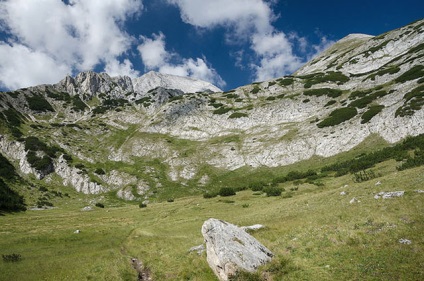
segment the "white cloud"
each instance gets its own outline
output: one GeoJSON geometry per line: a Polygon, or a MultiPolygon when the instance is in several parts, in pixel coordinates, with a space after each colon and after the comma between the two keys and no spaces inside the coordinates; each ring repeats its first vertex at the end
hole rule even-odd
{"type": "Polygon", "coordinates": [[[176,5],[180,8],[181,14],[183,21],[195,26],[205,28],[213,28],[217,26],[221,26],[234,27],[238,36],[242,36],[252,32],[257,33],[266,33],[271,32],[273,28],[270,23],[275,18],[268,4],[261,0],[216,0],[212,1],[206,0],[168,0],[169,3],[176,5]]]}
{"type": "Polygon", "coordinates": [[[71,72],[71,68],[65,64],[59,63],[42,52],[34,51],[20,44],[8,45],[9,44],[0,43],[0,86],[11,89],[31,86],[42,83],[55,83],[57,82],[71,72]]]}
{"type": "Polygon", "coordinates": [[[209,82],[219,87],[223,87],[227,84],[225,82],[214,69],[207,64],[206,58],[198,58],[194,59],[190,58],[181,58],[178,54],[166,51],[165,36],[161,33],[157,34],[159,35],[153,34],[153,38],[141,37],[142,42],[137,48],[140,54],[142,60],[147,70],[153,70],[168,74],[191,77],[209,82]]]}
{"type": "MultiPolygon", "coordinates": [[[[301,59],[294,54],[292,45],[289,38],[282,32],[277,30],[273,27],[272,23],[277,17],[273,12],[270,6],[270,3],[262,0],[217,0],[213,1],[205,0],[168,0],[168,2],[179,7],[183,21],[199,28],[213,28],[222,26],[228,29],[226,36],[228,42],[237,43],[240,41],[249,42],[251,50],[253,50],[257,58],[256,62],[249,65],[254,72],[253,75],[255,80],[262,80],[277,77],[294,71],[302,64],[301,59]]],[[[240,56],[236,56],[236,65],[240,65],[240,56]]]]}
{"type": "Polygon", "coordinates": [[[301,66],[302,62],[300,58],[293,54],[291,44],[285,34],[280,32],[269,35],[263,35],[255,34],[252,38],[252,48],[261,59],[259,65],[253,65],[251,66],[255,73],[255,78],[257,81],[261,81],[277,77],[287,73],[291,73],[301,66]]]}
{"type": "MultiPolygon", "coordinates": [[[[9,47],[14,49],[24,45],[33,55],[38,54],[38,60],[45,59],[46,64],[52,63],[65,66],[73,71],[80,71],[92,69],[101,63],[110,63],[129,49],[134,39],[122,30],[122,25],[128,17],[134,16],[143,8],[141,0],[70,0],[68,5],[60,0],[29,1],[25,0],[5,0],[0,3],[0,18],[1,28],[11,34],[9,47]]],[[[32,67],[20,74],[33,78],[34,83],[44,83],[49,80],[49,74],[43,79],[43,72],[39,73],[32,72],[32,67]]],[[[9,84],[4,77],[0,77],[3,84],[9,84]]],[[[127,71],[128,63],[120,69],[127,71]]],[[[19,48],[16,52],[23,51],[19,48]]]]}
{"type": "Polygon", "coordinates": [[[122,63],[117,60],[118,59],[113,59],[113,60],[106,62],[104,70],[111,76],[116,76],[125,75],[130,77],[133,78],[140,76],[140,75],[139,71],[135,70],[134,71],[133,64],[128,59],[124,59],[122,63]]]}

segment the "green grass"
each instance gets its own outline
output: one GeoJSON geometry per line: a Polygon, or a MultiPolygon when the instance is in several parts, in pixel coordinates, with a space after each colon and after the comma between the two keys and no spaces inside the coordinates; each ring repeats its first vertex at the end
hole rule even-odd
{"type": "MultiPolygon", "coordinates": [[[[373,182],[354,183],[350,176],[324,179],[325,186],[318,187],[305,183],[299,185],[297,191],[291,192],[291,196],[270,197],[254,195],[250,190],[242,191],[231,197],[232,204],[227,204],[220,197],[208,199],[196,196],[177,199],[172,203],[153,203],[144,208],[133,205],[112,208],[105,202],[105,208],[97,208],[89,213],[80,211],[89,199],[80,201],[77,197],[58,204],[59,208],[46,211],[31,211],[1,217],[0,246],[1,254],[20,254],[23,260],[13,263],[0,262],[0,280],[24,280],[31,276],[31,280],[136,280],[136,272],[131,267],[130,258],[138,257],[152,270],[155,280],[216,280],[206,261],[205,254],[188,253],[188,249],[204,242],[200,230],[204,221],[212,216],[239,225],[263,224],[267,228],[252,234],[275,254],[273,262],[261,268],[259,272],[266,272],[277,280],[360,280],[419,280],[424,273],[424,241],[421,234],[424,230],[424,215],[423,195],[414,191],[424,184],[423,168],[415,168],[395,173],[395,162],[383,162],[377,169],[384,176],[376,179],[383,183],[375,187],[373,182]],[[406,190],[406,195],[402,198],[379,200],[372,198],[378,191],[406,190]],[[411,245],[399,244],[401,237],[412,241],[411,245]],[[353,196],[361,201],[355,204],[348,204],[353,196]],[[348,196],[340,196],[340,190],[348,191],[348,196]],[[80,234],[73,234],[76,229],[82,230],[80,234]]],[[[279,186],[288,190],[293,183],[285,183],[279,186]]]]}

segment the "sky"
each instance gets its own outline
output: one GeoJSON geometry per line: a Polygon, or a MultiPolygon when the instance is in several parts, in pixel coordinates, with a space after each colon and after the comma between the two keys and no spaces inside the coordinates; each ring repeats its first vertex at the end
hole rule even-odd
{"type": "Polygon", "coordinates": [[[0,90],[4,91],[42,84],[55,84],[68,75],[74,76],[82,71],[107,72],[110,76],[125,75],[136,78],[150,71],[192,77],[210,82],[224,90],[228,90],[257,81],[262,81],[291,74],[313,57],[338,40],[352,33],[378,35],[424,18],[424,1],[420,0],[247,0],[0,0],[0,90]]]}

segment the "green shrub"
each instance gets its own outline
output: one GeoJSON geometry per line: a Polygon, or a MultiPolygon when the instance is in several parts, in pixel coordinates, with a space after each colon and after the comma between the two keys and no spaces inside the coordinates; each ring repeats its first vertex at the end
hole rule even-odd
{"type": "Polygon", "coordinates": [[[139,208],[146,208],[147,206],[148,205],[144,203],[140,203],[139,206],[139,208]]]}
{"type": "Polygon", "coordinates": [[[404,104],[396,110],[395,117],[400,116],[402,117],[407,116],[412,116],[415,112],[416,111],[421,109],[424,104],[424,85],[420,85],[404,95],[404,104]]]}
{"type": "Polygon", "coordinates": [[[105,207],[104,204],[103,204],[99,202],[95,204],[96,207],[103,208],[105,207]]]}
{"type": "Polygon", "coordinates": [[[28,105],[30,109],[35,111],[44,112],[50,111],[53,112],[54,110],[50,103],[42,96],[40,95],[34,95],[32,96],[26,96],[26,98],[28,105]]]}
{"type": "Polygon", "coordinates": [[[174,202],[174,198],[169,198],[168,197],[167,202],[171,203],[174,202]]]}
{"type": "Polygon", "coordinates": [[[394,80],[399,83],[403,83],[407,81],[413,80],[415,79],[424,77],[424,66],[422,65],[416,65],[409,70],[404,73],[394,80]]]}
{"type": "Polygon", "coordinates": [[[278,79],[277,81],[280,86],[288,86],[293,84],[294,80],[293,78],[285,78],[281,79],[278,79]]]}
{"type": "Polygon", "coordinates": [[[222,115],[232,110],[230,109],[232,108],[228,108],[222,107],[218,109],[213,111],[213,114],[222,115]]]}
{"type": "Polygon", "coordinates": [[[325,119],[316,125],[320,128],[331,126],[334,126],[342,123],[352,118],[357,115],[357,112],[356,108],[352,107],[348,107],[344,108],[341,108],[337,109],[332,112],[331,112],[330,116],[325,119]]]}
{"type": "Polygon", "coordinates": [[[253,191],[262,191],[265,185],[265,183],[263,182],[253,182],[249,183],[249,188],[253,191]]]}
{"type": "Polygon", "coordinates": [[[260,90],[259,86],[255,85],[251,92],[253,94],[257,94],[260,90]]]}
{"type": "Polygon", "coordinates": [[[213,192],[206,192],[203,194],[203,198],[208,199],[216,197],[218,194],[213,192]]]}
{"type": "Polygon", "coordinates": [[[384,107],[384,105],[373,105],[375,106],[371,106],[366,112],[365,111],[361,117],[361,124],[364,124],[368,122],[376,115],[382,111],[384,107]]]}
{"type": "Polygon", "coordinates": [[[9,212],[25,211],[26,209],[24,198],[15,191],[13,190],[0,178],[0,211],[9,212]]]}
{"type": "Polygon", "coordinates": [[[79,96],[78,97],[77,95],[72,97],[72,104],[73,102],[72,110],[79,111],[84,111],[84,110],[89,107],[81,100],[79,96]]]}
{"type": "Polygon", "coordinates": [[[224,187],[219,190],[218,195],[225,197],[230,196],[232,196],[236,194],[235,190],[233,188],[229,187],[224,187]]]}
{"type": "Polygon", "coordinates": [[[263,190],[266,194],[268,197],[273,196],[280,196],[283,190],[281,189],[283,188],[269,186],[267,188],[266,186],[263,190]]]}
{"type": "Polygon", "coordinates": [[[304,92],[304,95],[309,96],[317,96],[317,97],[325,95],[329,97],[334,98],[339,97],[342,93],[342,91],[337,89],[325,88],[319,88],[321,89],[316,89],[308,90],[304,92]]]}
{"type": "Polygon", "coordinates": [[[338,102],[335,100],[331,100],[327,102],[324,106],[325,107],[327,107],[336,103],[338,102]]]}
{"type": "Polygon", "coordinates": [[[17,177],[18,175],[15,170],[15,167],[9,162],[7,158],[5,158],[0,152],[0,178],[6,179],[10,179],[9,180],[17,177]]]}
{"type": "Polygon", "coordinates": [[[22,260],[22,256],[19,254],[18,254],[12,253],[14,254],[10,254],[2,255],[2,257],[4,262],[17,262],[22,260]]]}
{"type": "Polygon", "coordinates": [[[371,94],[365,96],[359,99],[355,100],[349,104],[350,107],[363,108],[364,108],[369,104],[378,98],[382,97],[388,94],[387,92],[383,90],[384,91],[378,91],[371,94]]]}
{"type": "Polygon", "coordinates": [[[237,118],[248,117],[248,114],[240,112],[234,112],[236,113],[232,113],[228,118],[233,119],[237,118]]]}
{"type": "Polygon", "coordinates": [[[94,172],[95,173],[99,175],[104,175],[105,173],[105,171],[101,168],[96,168],[94,172]]]}

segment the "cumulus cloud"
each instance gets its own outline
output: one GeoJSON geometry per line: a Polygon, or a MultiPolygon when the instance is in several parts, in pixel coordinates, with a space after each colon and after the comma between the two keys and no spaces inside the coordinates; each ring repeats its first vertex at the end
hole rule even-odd
{"type": "Polygon", "coordinates": [[[141,35],[141,43],[137,48],[140,54],[142,60],[147,70],[153,70],[168,74],[191,77],[209,82],[219,87],[223,87],[227,84],[220,76],[215,69],[209,66],[205,57],[193,59],[194,58],[182,58],[177,54],[166,50],[165,36],[161,33],[157,34],[153,34],[151,39],[141,35]]]}
{"type": "MultiPolygon", "coordinates": [[[[221,0],[212,1],[204,0],[168,0],[168,2],[179,7],[183,21],[200,28],[213,28],[219,26],[225,27],[232,31],[227,33],[227,39],[235,36],[235,41],[241,39],[250,42],[250,47],[255,53],[257,57],[256,62],[251,64],[255,80],[262,80],[284,75],[293,71],[301,65],[301,59],[294,54],[288,38],[283,32],[277,30],[272,26],[272,22],[278,17],[273,12],[269,3],[262,0],[231,0],[233,1],[221,0]]],[[[236,63],[241,64],[238,60],[236,63]]]]}
{"type": "Polygon", "coordinates": [[[123,24],[128,17],[135,16],[143,7],[141,0],[69,0],[67,4],[59,0],[30,1],[24,0],[5,0],[0,3],[0,28],[10,35],[7,42],[2,42],[2,50],[7,50],[11,53],[22,53],[33,60],[37,61],[40,65],[45,64],[45,68],[35,71],[35,67],[21,68],[18,64],[4,56],[0,56],[0,81],[6,88],[27,87],[29,82],[33,84],[52,82],[52,79],[66,72],[72,72],[92,69],[99,64],[106,64],[107,69],[112,69],[119,73],[119,69],[127,73],[134,73],[132,65],[127,62],[120,63],[116,59],[128,50],[133,42],[133,38],[123,31],[123,24]],[[19,74],[26,77],[21,84],[17,81],[11,82],[5,78],[10,76],[20,68],[19,74]],[[58,66],[57,70],[51,70],[46,67],[58,66]],[[57,75],[51,75],[52,71],[56,71],[57,75]]]}

